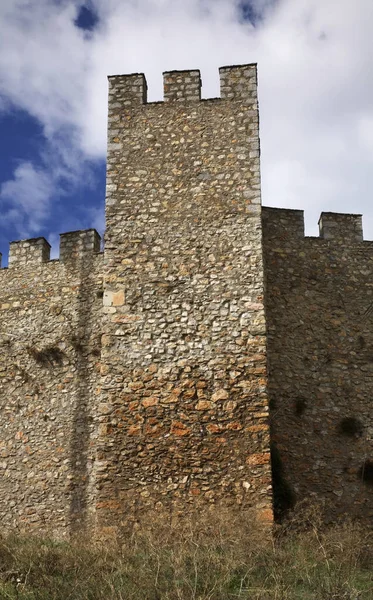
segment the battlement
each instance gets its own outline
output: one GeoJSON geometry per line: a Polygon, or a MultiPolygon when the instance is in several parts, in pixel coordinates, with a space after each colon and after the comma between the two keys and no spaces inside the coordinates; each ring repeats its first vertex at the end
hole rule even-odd
{"type": "Polygon", "coordinates": [[[257,95],[257,66],[256,63],[239,66],[224,66],[219,69],[220,81],[221,99],[226,100],[245,102],[256,99],[257,95]]]}
{"type": "MultiPolygon", "coordinates": [[[[60,234],[59,260],[64,263],[73,262],[90,254],[99,252],[101,244],[101,237],[95,229],[89,229],[87,230],[81,230],[60,234]]],[[[49,262],[51,247],[47,240],[43,237],[34,238],[11,242],[9,250],[8,268],[21,267],[49,262]]],[[[2,257],[0,253],[0,268],[2,257]]]]}
{"type": "Polygon", "coordinates": [[[146,104],[147,102],[147,82],[144,74],[138,73],[133,74],[112,76],[108,76],[109,84],[109,114],[112,109],[137,105],[146,104]]]}
{"type": "Polygon", "coordinates": [[[282,209],[267,207],[262,207],[262,214],[263,226],[265,226],[268,233],[271,238],[276,238],[291,237],[303,238],[305,233],[304,214],[304,210],[282,209]]]}
{"type": "Polygon", "coordinates": [[[95,229],[89,229],[87,230],[79,230],[60,234],[60,260],[63,262],[71,261],[91,253],[96,253],[100,251],[101,237],[95,229]]]}
{"type": "MultiPolygon", "coordinates": [[[[318,221],[319,229],[319,238],[312,238],[333,242],[350,244],[353,243],[363,242],[362,214],[351,214],[328,212],[322,212],[318,221]]],[[[269,207],[263,207],[262,213],[263,219],[267,234],[272,238],[305,238],[304,210],[271,208],[269,207]]]]}
{"type": "Polygon", "coordinates": [[[357,242],[363,241],[362,214],[348,214],[328,212],[322,212],[319,221],[319,226],[320,238],[328,240],[335,240],[357,242]]]}
{"type": "Polygon", "coordinates": [[[199,70],[187,70],[185,71],[177,71],[165,72],[163,73],[164,81],[164,102],[181,101],[183,102],[188,101],[201,101],[201,92],[202,82],[199,70]]]}
{"type": "MultiPolygon", "coordinates": [[[[226,66],[219,68],[220,80],[220,100],[239,101],[247,104],[255,102],[257,97],[257,76],[256,63],[244,65],[226,66]]],[[[144,73],[135,73],[137,74],[109,76],[109,114],[120,108],[147,104],[147,83],[144,73]]],[[[202,82],[199,70],[183,70],[163,72],[164,90],[164,103],[180,102],[185,103],[201,101],[201,94],[202,82]]]]}
{"type": "Polygon", "coordinates": [[[9,267],[24,265],[31,263],[40,263],[47,262],[50,258],[50,245],[44,237],[40,237],[18,241],[10,242],[9,259],[9,267]]]}

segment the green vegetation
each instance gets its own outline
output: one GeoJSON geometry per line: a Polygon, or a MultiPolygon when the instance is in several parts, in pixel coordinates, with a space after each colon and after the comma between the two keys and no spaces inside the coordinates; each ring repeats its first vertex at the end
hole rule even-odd
{"type": "Polygon", "coordinates": [[[240,518],[221,514],[218,521],[211,516],[207,519],[191,519],[189,523],[176,527],[157,525],[147,532],[138,530],[120,544],[100,541],[94,543],[58,542],[43,538],[15,536],[2,537],[0,541],[0,598],[16,600],[299,600],[367,600],[373,598],[373,553],[371,543],[372,533],[356,524],[346,523],[325,529],[307,515],[277,527],[274,538],[240,518]]]}

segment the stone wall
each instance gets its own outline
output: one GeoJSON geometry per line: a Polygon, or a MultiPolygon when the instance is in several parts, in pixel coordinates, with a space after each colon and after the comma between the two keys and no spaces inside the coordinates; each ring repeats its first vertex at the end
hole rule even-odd
{"type": "Polygon", "coordinates": [[[272,518],[272,481],[270,461],[269,404],[271,408],[273,479],[277,514],[306,497],[324,500],[328,519],[346,512],[354,516],[372,516],[373,455],[371,398],[373,383],[373,242],[363,242],[360,215],[321,214],[319,238],[305,238],[302,211],[261,208],[256,65],[221,68],[221,98],[202,100],[199,70],[164,73],[164,102],[147,103],[145,77],[140,74],[110,77],[106,251],[101,255],[99,235],[93,230],[62,234],[59,260],[49,260],[50,247],[44,238],[11,243],[8,269],[0,269],[0,515],[2,528],[52,530],[59,535],[97,526],[100,531],[115,532],[156,511],[173,519],[195,508],[229,506],[244,511],[254,509],[265,522],[272,518]]]}
{"type": "Polygon", "coordinates": [[[263,237],[266,283],[266,309],[268,333],[269,394],[271,406],[271,423],[275,462],[274,485],[278,511],[291,506],[295,500],[318,498],[324,502],[328,519],[346,512],[351,516],[373,517],[373,446],[372,442],[373,428],[372,397],[373,393],[373,242],[363,241],[361,215],[322,213],[320,221],[320,238],[304,237],[303,211],[263,208],[263,237]]]}
{"type": "Polygon", "coordinates": [[[94,453],[93,417],[95,412],[100,358],[102,295],[102,259],[99,236],[94,230],[65,234],[61,235],[60,260],[49,260],[49,245],[43,237],[10,244],[9,268],[0,270],[0,521],[1,529],[14,528],[24,530],[41,529],[62,535],[75,529],[80,529],[90,524],[90,514],[94,508],[94,488],[91,476],[94,453]]]}
{"type": "Polygon", "coordinates": [[[102,366],[102,402],[99,408],[99,449],[97,467],[98,500],[97,507],[100,526],[124,525],[141,517],[143,511],[166,509],[169,515],[196,505],[231,504],[244,509],[255,506],[263,519],[272,518],[267,391],[266,386],[266,351],[262,261],[257,88],[255,65],[221,68],[221,98],[200,101],[200,71],[164,73],[165,102],[146,104],[146,81],[142,74],[109,77],[109,131],[106,215],[107,223],[104,270],[104,305],[102,366]]]}

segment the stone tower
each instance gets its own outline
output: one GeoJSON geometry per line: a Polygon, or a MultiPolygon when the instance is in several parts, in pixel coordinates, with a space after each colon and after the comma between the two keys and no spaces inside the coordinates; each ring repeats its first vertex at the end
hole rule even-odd
{"type": "Polygon", "coordinates": [[[61,536],[80,531],[114,534],[155,513],[173,519],[196,509],[229,507],[268,522],[300,501],[312,499],[329,522],[345,514],[371,522],[373,514],[373,424],[371,402],[373,391],[373,242],[363,240],[361,215],[321,213],[319,237],[304,237],[303,211],[261,207],[256,65],[220,68],[221,98],[202,100],[199,70],[164,73],[164,102],[147,103],[145,76],[139,74],[110,77],[106,218],[107,226],[104,253],[96,230],[61,233],[59,259],[50,260],[50,245],[43,237],[10,243],[8,268],[0,268],[0,520],[3,530],[43,530],[61,536]],[[269,427],[269,404],[271,408],[271,454],[269,427]]]}
{"type": "Polygon", "coordinates": [[[256,507],[261,518],[270,520],[272,513],[267,391],[260,184],[257,85],[256,65],[220,68],[221,98],[201,100],[201,77],[197,70],[164,73],[164,102],[147,103],[147,84],[143,74],[110,77],[105,251],[104,256],[104,303],[98,450],[96,473],[98,490],[97,513],[99,527],[117,526],[155,509],[176,513],[197,505],[230,504],[244,509],[256,507]]]}

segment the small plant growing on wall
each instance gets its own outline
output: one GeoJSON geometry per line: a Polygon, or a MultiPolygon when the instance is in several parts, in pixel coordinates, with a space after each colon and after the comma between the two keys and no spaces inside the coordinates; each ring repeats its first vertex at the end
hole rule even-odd
{"type": "Polygon", "coordinates": [[[23,383],[27,383],[29,382],[31,378],[29,374],[24,368],[17,364],[12,365],[15,367],[19,375],[22,379],[23,383]]]}
{"type": "Polygon", "coordinates": [[[78,352],[83,352],[84,348],[84,344],[83,339],[75,335],[72,335],[70,338],[70,342],[72,347],[78,352]]]}
{"type": "Polygon", "coordinates": [[[366,345],[366,343],[364,338],[361,334],[358,338],[358,346],[360,350],[364,349],[366,345]]]}
{"type": "Polygon", "coordinates": [[[49,346],[41,350],[39,350],[35,347],[28,346],[27,350],[30,356],[40,365],[45,367],[54,366],[61,366],[63,363],[63,359],[64,355],[61,349],[57,346],[49,346]]]}
{"type": "Polygon", "coordinates": [[[101,355],[101,337],[100,335],[95,338],[91,352],[92,355],[98,357],[101,355]]]}
{"type": "Polygon", "coordinates": [[[338,427],[338,430],[340,434],[348,437],[352,437],[361,436],[363,432],[363,424],[356,417],[350,416],[352,417],[346,417],[341,420],[338,427]]]}
{"type": "Polygon", "coordinates": [[[363,482],[373,486],[373,460],[371,459],[366,459],[363,464],[359,470],[359,477],[363,482]]]}
{"type": "Polygon", "coordinates": [[[269,406],[270,410],[276,410],[278,406],[277,401],[275,398],[271,397],[269,400],[269,406]]]}
{"type": "Polygon", "coordinates": [[[303,398],[298,398],[295,402],[295,406],[294,411],[297,417],[298,416],[299,417],[303,415],[306,409],[307,405],[307,403],[305,399],[303,398]]]}

